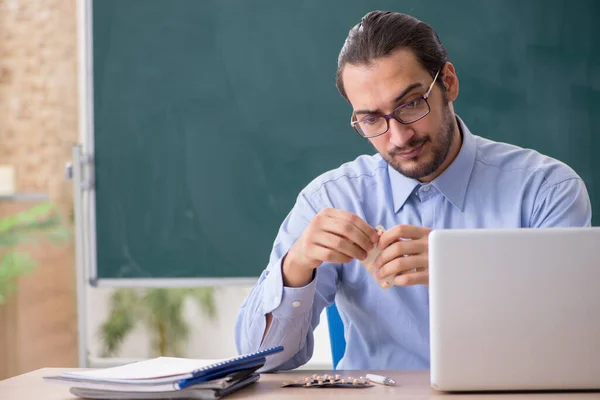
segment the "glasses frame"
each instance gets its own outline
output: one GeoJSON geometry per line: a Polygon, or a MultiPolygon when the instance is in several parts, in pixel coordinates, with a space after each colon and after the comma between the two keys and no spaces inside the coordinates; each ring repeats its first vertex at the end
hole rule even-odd
{"type": "Polygon", "coordinates": [[[427,112],[423,115],[409,122],[405,122],[399,119],[396,115],[398,111],[407,106],[408,103],[404,103],[392,111],[390,114],[377,116],[378,117],[383,117],[386,121],[387,127],[385,131],[381,133],[373,135],[368,136],[361,133],[357,125],[361,122],[367,119],[373,117],[365,117],[360,120],[356,120],[356,116],[354,112],[352,113],[351,120],[351,126],[361,137],[366,138],[372,138],[380,136],[388,132],[390,127],[389,120],[393,118],[400,123],[404,125],[411,124],[418,121],[422,119],[429,114],[431,110],[430,106],[428,102],[428,98],[430,95],[438,76],[441,71],[441,68],[436,74],[431,84],[426,92],[421,96],[416,98],[415,100],[421,98],[424,100],[427,106],[427,112]]]}

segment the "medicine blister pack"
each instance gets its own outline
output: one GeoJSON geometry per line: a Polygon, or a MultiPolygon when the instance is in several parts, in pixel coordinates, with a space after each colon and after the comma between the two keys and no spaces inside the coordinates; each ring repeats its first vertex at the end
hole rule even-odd
{"type": "Polygon", "coordinates": [[[315,375],[302,377],[301,379],[281,382],[281,387],[292,387],[315,388],[321,387],[322,388],[365,388],[375,386],[364,377],[355,378],[350,376],[346,378],[342,378],[341,375],[321,375],[313,374],[315,375]]]}
{"type": "MultiPolygon", "coordinates": [[[[392,276],[383,279],[377,279],[375,275],[375,268],[373,268],[373,264],[377,257],[381,252],[376,246],[369,251],[367,256],[365,260],[361,261],[363,265],[371,275],[378,283],[382,288],[386,289],[395,285],[392,276]]],[[[376,228],[380,236],[385,232],[385,228],[379,224],[376,228]]]]}

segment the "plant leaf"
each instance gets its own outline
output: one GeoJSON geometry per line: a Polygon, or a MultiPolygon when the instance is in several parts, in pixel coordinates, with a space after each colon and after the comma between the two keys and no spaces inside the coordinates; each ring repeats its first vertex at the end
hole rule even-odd
{"type": "Polygon", "coordinates": [[[122,288],[114,290],[110,298],[110,314],[100,328],[100,336],[103,346],[101,353],[105,357],[113,355],[118,351],[128,333],[134,328],[137,321],[140,317],[139,312],[139,297],[135,289],[129,288],[122,288]]]}
{"type": "Polygon", "coordinates": [[[10,252],[3,255],[0,261],[0,305],[5,303],[10,295],[16,290],[17,282],[18,278],[32,271],[37,266],[28,254],[17,252],[10,252]]]}
{"type": "Polygon", "coordinates": [[[211,287],[200,287],[191,289],[190,295],[202,312],[203,311],[210,319],[214,319],[216,316],[216,307],[214,298],[215,296],[215,288],[211,287]]]}
{"type": "MultiPolygon", "coordinates": [[[[121,323],[120,330],[115,328],[106,331],[102,339],[104,343],[105,354],[112,354],[109,350],[114,351],[121,343],[125,335],[135,322],[141,319],[151,335],[152,353],[158,356],[180,356],[184,345],[189,338],[189,325],[185,319],[184,312],[185,299],[191,298],[199,307],[205,313],[211,318],[215,318],[216,310],[214,299],[215,289],[210,287],[203,287],[199,288],[147,288],[140,294],[135,307],[129,306],[128,319],[121,315],[117,321],[121,323]]],[[[116,311],[123,308],[123,301],[111,302],[112,314],[119,315],[116,311]]],[[[124,314],[123,309],[119,312],[124,314]]]]}

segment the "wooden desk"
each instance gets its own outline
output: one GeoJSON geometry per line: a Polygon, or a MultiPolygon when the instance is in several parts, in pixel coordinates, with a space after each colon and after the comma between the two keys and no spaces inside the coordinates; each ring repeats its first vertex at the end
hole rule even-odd
{"type": "MultiPolygon", "coordinates": [[[[365,375],[365,372],[355,371],[348,372],[338,371],[294,371],[289,373],[262,374],[259,382],[225,398],[233,400],[246,398],[255,399],[277,400],[282,399],[299,399],[314,400],[336,398],[351,399],[380,399],[384,398],[414,400],[428,399],[449,400],[457,399],[476,400],[484,399],[501,400],[517,400],[521,399],[530,400],[559,400],[600,399],[600,392],[552,393],[470,394],[447,394],[434,391],[429,386],[429,371],[372,371],[372,372],[391,377],[396,381],[396,386],[392,387],[379,385],[370,388],[354,389],[326,389],[280,388],[280,381],[294,379],[313,374],[337,373],[345,377],[350,376],[356,377],[365,375]]],[[[68,369],[50,368],[44,368],[5,380],[0,382],[0,400],[71,400],[80,399],[70,394],[67,386],[43,382],[42,376],[58,374],[68,369]]]]}

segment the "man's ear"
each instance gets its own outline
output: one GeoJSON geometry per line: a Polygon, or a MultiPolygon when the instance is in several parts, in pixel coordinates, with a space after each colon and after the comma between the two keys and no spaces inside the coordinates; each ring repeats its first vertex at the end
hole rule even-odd
{"type": "Polygon", "coordinates": [[[452,63],[446,62],[442,70],[442,81],[446,89],[447,96],[449,101],[455,101],[458,96],[459,90],[459,83],[457,75],[454,67],[452,63]]]}

